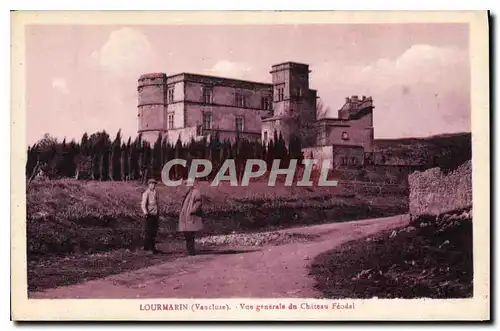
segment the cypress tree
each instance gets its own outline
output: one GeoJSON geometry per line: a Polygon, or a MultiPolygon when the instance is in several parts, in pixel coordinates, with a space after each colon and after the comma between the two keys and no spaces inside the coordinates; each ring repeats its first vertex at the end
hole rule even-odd
{"type": "Polygon", "coordinates": [[[122,159],[121,154],[121,130],[119,130],[116,135],[115,139],[112,144],[111,149],[111,153],[110,176],[111,180],[120,180],[122,179],[121,172],[122,174],[121,159],[122,159]]]}
{"type": "Polygon", "coordinates": [[[153,176],[157,176],[161,171],[162,165],[162,137],[161,133],[159,133],[156,141],[155,141],[152,153],[152,162],[153,176]]]}
{"type": "Polygon", "coordinates": [[[269,168],[271,167],[273,162],[275,158],[275,147],[273,139],[271,139],[268,144],[266,152],[267,158],[266,160],[269,168]]]}
{"type": "Polygon", "coordinates": [[[129,149],[128,144],[123,143],[121,147],[120,169],[121,180],[123,181],[128,179],[130,177],[129,170],[129,159],[130,161],[129,153],[129,149]]]}
{"type": "MultiPolygon", "coordinates": [[[[180,159],[182,156],[182,144],[179,136],[175,145],[174,150],[174,158],[176,159],[180,159]]],[[[181,175],[181,169],[179,169],[179,165],[174,165],[174,173],[175,179],[179,179],[181,175]]]]}

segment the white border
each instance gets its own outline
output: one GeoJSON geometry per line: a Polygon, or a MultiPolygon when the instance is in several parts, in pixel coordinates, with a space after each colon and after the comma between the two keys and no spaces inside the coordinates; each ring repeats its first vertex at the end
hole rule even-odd
{"type": "MultiPolygon", "coordinates": [[[[476,135],[475,136],[473,140],[474,148],[475,155],[473,160],[474,164],[478,164],[477,160],[481,163],[485,161],[484,160],[481,162],[481,156],[488,155],[488,151],[485,151],[485,148],[488,149],[488,145],[489,143],[487,138],[490,138],[483,135],[480,136],[476,135]]],[[[488,84],[484,84],[483,79],[482,79],[481,75],[485,75],[486,73],[484,70],[484,64],[483,62],[483,67],[479,68],[473,64],[471,63],[472,68],[473,66],[472,76],[473,86],[486,91],[488,90],[488,84]],[[479,86],[475,84],[483,84],[482,86],[479,86]],[[475,71],[475,69],[477,70],[479,71],[475,71]]],[[[473,125],[473,133],[475,134],[479,131],[476,131],[478,127],[479,129],[484,128],[481,124],[484,124],[485,120],[487,120],[489,116],[483,116],[485,114],[479,114],[482,115],[478,117],[474,117],[477,119],[475,121],[473,117],[472,127],[473,125]],[[482,126],[480,127],[478,125],[482,126]]],[[[472,100],[473,98],[473,104],[481,106],[481,103],[484,107],[484,93],[479,92],[479,96],[480,100],[476,99],[477,95],[476,96],[475,88],[473,88],[473,95],[472,100]],[[479,103],[475,102],[479,101],[479,103]]],[[[483,199],[479,201],[474,200],[474,209],[476,210],[484,206],[485,202],[489,202],[489,197],[487,196],[482,196],[483,199]],[[483,205],[480,204],[483,203],[483,205]]],[[[475,183],[474,188],[474,192],[478,192],[478,190],[484,190],[485,186],[479,186],[479,184],[484,184],[484,182],[480,182],[476,180],[475,183]]],[[[426,18],[433,17],[436,19],[440,19],[440,15],[442,19],[442,13],[436,13],[431,15],[430,15],[426,18]]],[[[380,15],[382,14],[378,12],[377,17],[372,18],[372,21],[383,21],[385,20],[380,20],[380,17],[385,15],[380,15]]],[[[400,19],[400,16],[406,16],[401,14],[400,12],[398,17],[391,17],[391,21],[398,20],[400,19]]],[[[441,309],[446,308],[446,306],[449,302],[450,301],[446,302],[439,305],[441,309]]],[[[474,173],[474,178],[475,180],[478,175],[480,175],[484,177],[484,173],[478,174],[476,170],[474,173]]],[[[482,49],[481,45],[475,45],[480,47],[476,47],[470,46],[476,51],[479,49],[482,49]]],[[[453,310],[457,311],[456,308],[458,307],[449,307],[453,310]]],[[[479,57],[480,56],[484,55],[483,52],[480,51],[479,57]]],[[[64,301],[65,305],[69,303],[69,301],[64,301]]],[[[56,309],[55,312],[61,312],[61,310],[56,309]]],[[[12,197],[13,201],[18,200],[14,197],[12,197]]],[[[481,227],[481,233],[484,230],[482,226],[481,227]]],[[[478,52],[476,52],[475,55],[476,57],[478,56],[478,52]]],[[[397,303],[393,299],[391,302],[397,303]]],[[[487,174],[489,169],[486,170],[486,176],[487,174]]],[[[477,233],[476,228],[474,230],[476,234],[477,233]]],[[[477,246],[475,250],[476,252],[474,253],[477,253],[477,246]]],[[[486,102],[486,106],[488,102],[488,100],[487,99],[486,102]]],[[[486,244],[485,242],[481,242],[482,244],[486,244]]],[[[385,308],[390,310],[390,307],[385,308]]],[[[284,19],[285,22],[288,19],[284,19]]],[[[353,19],[349,19],[350,22],[353,19]]],[[[476,113],[479,110],[475,110],[476,113]]],[[[26,144],[22,144],[23,147],[26,144]]],[[[14,166],[17,163],[13,163],[14,166]]],[[[23,174],[24,172],[24,166],[23,168],[23,174]]],[[[489,245],[489,240],[487,240],[487,241],[489,245]]],[[[13,292],[15,292],[15,289],[13,289],[13,292]]],[[[399,303],[398,306],[402,306],[399,303]]],[[[428,311],[432,313],[432,310],[428,311]]],[[[482,46],[484,47],[484,42],[482,46]]],[[[393,307],[396,308],[400,308],[398,307],[393,307]]],[[[476,198],[477,194],[475,194],[476,198]]],[[[55,308],[57,307],[53,307],[51,308],[55,308]]],[[[123,314],[123,310],[121,313],[123,314]]],[[[60,318],[60,314],[58,314],[59,316],[60,318]]],[[[480,239],[484,239],[484,236],[483,238],[480,239]]],[[[17,74],[16,77],[18,77],[17,74]]],[[[52,303],[49,304],[52,305],[52,303]]],[[[396,311],[393,312],[396,313],[396,311]]],[[[476,259],[476,254],[475,257],[476,259]]],[[[489,277],[489,272],[488,275],[489,277]]],[[[413,309],[415,308],[414,306],[413,309]]],[[[477,62],[477,58],[476,59],[477,62]]]]}

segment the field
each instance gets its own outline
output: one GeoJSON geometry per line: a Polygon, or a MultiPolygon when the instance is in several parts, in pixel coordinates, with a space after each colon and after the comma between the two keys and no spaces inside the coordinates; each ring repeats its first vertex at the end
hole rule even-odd
{"type": "MultiPolygon", "coordinates": [[[[153,264],[160,258],[144,259],[135,250],[141,247],[142,239],[143,220],[140,209],[140,197],[145,187],[135,182],[113,182],[58,180],[56,181],[33,181],[27,193],[28,282],[30,290],[78,282],[153,264]]],[[[253,183],[247,187],[233,187],[226,185],[211,187],[205,183],[199,183],[204,199],[204,208],[206,215],[204,235],[255,232],[324,223],[393,215],[405,213],[408,207],[407,192],[398,186],[374,187],[351,184],[347,190],[342,183],[339,187],[269,187],[264,183],[253,183]]],[[[183,253],[183,244],[176,230],[178,213],[186,187],[172,187],[159,186],[161,222],[158,241],[165,243],[160,247],[169,253],[161,258],[161,262],[183,253]]]]}

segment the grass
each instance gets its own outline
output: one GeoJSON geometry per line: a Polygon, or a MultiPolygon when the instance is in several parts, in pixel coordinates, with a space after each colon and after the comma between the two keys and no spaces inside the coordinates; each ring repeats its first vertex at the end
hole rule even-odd
{"type": "MultiPolygon", "coordinates": [[[[74,283],[158,263],[156,259],[145,258],[134,251],[142,246],[143,218],[140,209],[140,199],[145,187],[137,182],[112,182],[58,180],[54,181],[33,181],[27,193],[27,229],[28,287],[32,290],[74,283]]],[[[332,222],[338,222],[371,217],[380,217],[405,213],[408,207],[407,196],[392,192],[373,194],[348,192],[342,187],[287,187],[280,185],[269,187],[264,183],[252,183],[247,187],[232,187],[226,184],[211,188],[207,183],[200,183],[199,187],[204,199],[205,228],[201,235],[224,234],[236,232],[254,232],[332,222]]],[[[187,187],[167,187],[158,184],[161,217],[158,240],[169,254],[161,256],[160,260],[165,261],[184,253],[182,238],[176,230],[178,213],[187,187]]]]}
{"type": "MultiPolygon", "coordinates": [[[[27,195],[28,235],[28,258],[35,258],[41,256],[83,252],[92,253],[122,248],[132,249],[140,246],[142,237],[143,219],[140,209],[140,198],[145,187],[134,182],[106,182],[59,180],[32,183],[27,195]]],[[[255,183],[247,187],[233,187],[226,185],[211,187],[205,183],[200,183],[200,189],[204,197],[204,208],[206,215],[205,232],[212,234],[266,230],[287,227],[345,220],[405,212],[407,205],[404,197],[390,196],[379,198],[375,197],[343,196],[341,187],[268,187],[263,183],[255,183]]],[[[186,187],[167,187],[159,185],[161,224],[159,235],[159,241],[176,236],[177,217],[183,197],[186,191],[186,187]]]]}
{"type": "Polygon", "coordinates": [[[441,215],[436,221],[436,217],[420,217],[413,221],[411,225],[398,230],[392,230],[373,237],[344,244],[339,248],[317,256],[311,267],[311,272],[317,282],[316,286],[326,298],[458,298],[473,297],[473,271],[472,220],[469,216],[463,217],[462,210],[455,213],[441,215]]]}

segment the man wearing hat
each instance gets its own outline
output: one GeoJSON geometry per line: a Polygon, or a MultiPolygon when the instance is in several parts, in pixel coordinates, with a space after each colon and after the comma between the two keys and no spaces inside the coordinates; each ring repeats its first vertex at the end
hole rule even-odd
{"type": "MultiPolygon", "coordinates": [[[[195,235],[204,228],[203,220],[202,199],[199,189],[195,186],[196,180],[188,190],[184,198],[179,216],[178,230],[183,233],[185,238],[187,251],[189,255],[195,255],[195,235]]],[[[187,180],[183,182],[187,185],[187,180]]]]}
{"type": "Polygon", "coordinates": [[[158,196],[157,192],[155,188],[157,183],[157,181],[153,179],[148,179],[148,187],[142,196],[141,208],[144,215],[146,219],[145,221],[144,242],[144,251],[150,251],[154,253],[159,253],[155,246],[155,240],[157,235],[159,224],[158,211],[158,196]]]}

